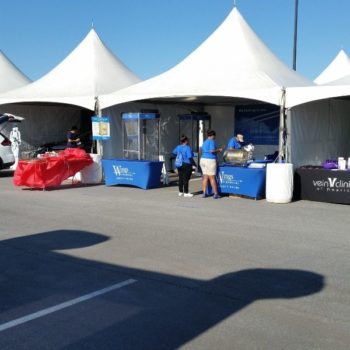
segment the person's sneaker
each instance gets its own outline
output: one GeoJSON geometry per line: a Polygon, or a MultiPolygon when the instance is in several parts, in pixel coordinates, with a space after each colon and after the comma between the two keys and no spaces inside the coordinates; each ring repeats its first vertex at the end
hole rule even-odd
{"type": "Polygon", "coordinates": [[[202,196],[202,198],[206,198],[207,196],[207,194],[203,193],[202,196]]]}
{"type": "Polygon", "coordinates": [[[182,192],[179,192],[178,195],[180,197],[184,195],[182,192]]]}
{"type": "Polygon", "coordinates": [[[192,193],[184,193],[184,197],[186,197],[190,198],[194,196],[192,193]]]}
{"type": "Polygon", "coordinates": [[[218,199],[222,197],[218,194],[214,194],[213,199],[218,199]]]}

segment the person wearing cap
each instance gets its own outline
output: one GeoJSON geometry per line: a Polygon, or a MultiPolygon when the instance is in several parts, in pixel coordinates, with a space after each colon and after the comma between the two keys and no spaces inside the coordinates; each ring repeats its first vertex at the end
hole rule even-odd
{"type": "Polygon", "coordinates": [[[245,142],[244,141],[244,138],[242,134],[237,134],[237,135],[231,138],[228,143],[227,148],[228,150],[233,149],[241,149],[242,147],[241,143],[245,142]]]}

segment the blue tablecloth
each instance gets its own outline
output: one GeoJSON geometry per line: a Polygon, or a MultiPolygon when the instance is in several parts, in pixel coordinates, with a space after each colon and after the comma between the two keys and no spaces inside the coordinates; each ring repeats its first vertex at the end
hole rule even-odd
{"type": "Polygon", "coordinates": [[[254,168],[238,167],[227,165],[220,165],[218,169],[217,177],[218,189],[220,193],[225,193],[241,195],[250,197],[258,199],[265,198],[266,172],[266,168],[254,168]]]}
{"type": "Polygon", "coordinates": [[[130,160],[120,159],[103,159],[102,163],[105,176],[105,183],[107,186],[118,185],[128,185],[142,188],[145,189],[160,187],[160,181],[163,162],[157,161],[130,160]]]}

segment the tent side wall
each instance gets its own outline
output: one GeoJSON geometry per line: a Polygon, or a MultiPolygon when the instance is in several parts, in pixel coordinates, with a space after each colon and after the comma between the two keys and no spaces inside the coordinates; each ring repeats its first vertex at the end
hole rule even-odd
{"type": "Polygon", "coordinates": [[[228,140],[233,136],[234,130],[234,114],[235,110],[233,106],[223,106],[207,105],[204,110],[211,116],[211,125],[212,129],[216,131],[217,135],[216,139],[217,139],[218,146],[226,147],[228,140]]]}
{"type": "MultiPolygon", "coordinates": [[[[135,102],[118,105],[103,110],[103,115],[110,117],[111,127],[111,139],[104,142],[103,150],[104,158],[118,158],[122,157],[122,129],[121,114],[124,112],[139,112],[143,109],[153,109],[158,110],[160,114],[161,130],[161,145],[160,154],[168,158],[172,150],[179,143],[179,129],[178,114],[187,114],[193,112],[200,112],[204,109],[200,105],[184,104],[159,104],[135,102]]],[[[217,133],[217,138],[220,144],[225,145],[230,137],[232,137],[234,129],[234,107],[220,106],[205,106],[204,111],[212,116],[211,126],[217,133]]]]}
{"type": "MultiPolygon", "coordinates": [[[[187,114],[193,112],[207,112],[211,117],[211,128],[216,131],[216,140],[219,147],[226,147],[229,140],[234,134],[235,130],[235,107],[232,105],[228,106],[220,105],[200,105],[190,104],[164,103],[160,104],[147,102],[131,102],[110,107],[103,110],[102,115],[110,117],[111,133],[111,139],[103,142],[103,154],[104,158],[123,158],[122,147],[122,123],[121,114],[124,112],[139,112],[146,109],[157,110],[160,114],[160,123],[161,127],[160,142],[160,154],[165,157],[167,169],[171,169],[170,160],[171,153],[174,148],[179,142],[179,123],[178,114],[187,114]]],[[[273,153],[278,149],[278,145],[255,145],[254,157],[258,159],[263,159],[264,155],[273,153]]],[[[185,136],[191,137],[190,134],[185,136]]]]}
{"type": "Polygon", "coordinates": [[[289,160],[297,167],[304,165],[320,165],[327,159],[336,159],[340,156],[346,157],[350,157],[350,102],[343,100],[328,99],[294,107],[288,111],[287,119],[289,134],[287,149],[289,160]]]}
{"type": "Polygon", "coordinates": [[[171,169],[170,160],[171,152],[179,142],[179,131],[178,114],[187,114],[196,111],[201,111],[201,107],[196,105],[166,104],[146,103],[136,102],[117,105],[107,108],[102,111],[103,116],[110,116],[111,136],[110,140],[103,142],[103,157],[107,159],[110,158],[122,158],[123,154],[122,136],[122,123],[121,114],[125,112],[139,112],[142,110],[157,110],[160,115],[160,155],[163,155],[168,169],[171,169]]]}
{"type": "MultiPolygon", "coordinates": [[[[21,135],[22,143],[20,147],[21,152],[35,149],[35,148],[46,143],[52,143],[65,142],[67,133],[71,126],[74,125],[80,126],[82,111],[81,109],[73,106],[61,105],[46,105],[24,104],[10,104],[6,105],[0,105],[0,113],[11,113],[26,118],[23,122],[19,124],[19,128],[21,135]]],[[[9,122],[3,131],[4,135],[9,135],[13,126],[9,122]]]]}

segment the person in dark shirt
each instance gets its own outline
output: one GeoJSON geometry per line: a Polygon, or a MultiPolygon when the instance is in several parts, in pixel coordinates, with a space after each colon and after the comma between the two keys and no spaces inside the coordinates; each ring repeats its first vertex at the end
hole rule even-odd
{"type": "Polygon", "coordinates": [[[68,131],[67,136],[67,147],[70,148],[76,148],[80,147],[81,144],[79,131],[77,127],[76,126],[72,126],[72,128],[68,131]]]}

